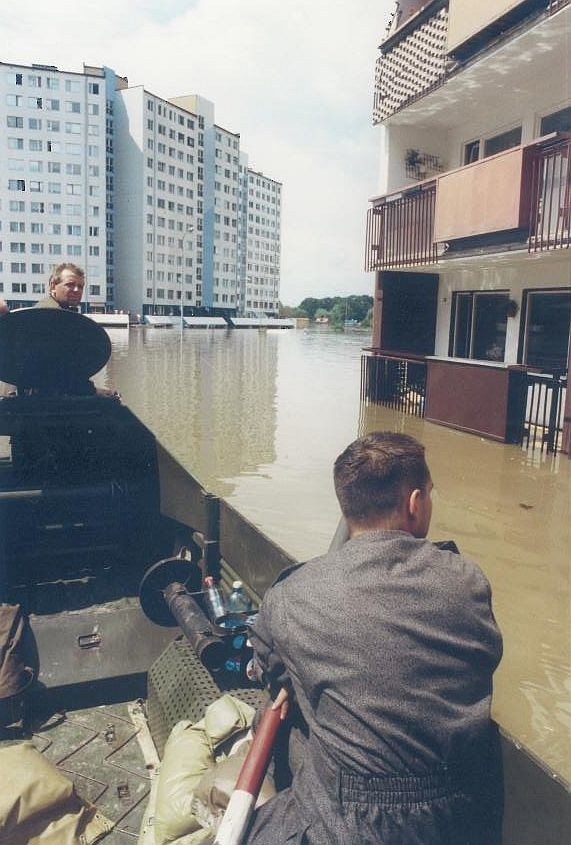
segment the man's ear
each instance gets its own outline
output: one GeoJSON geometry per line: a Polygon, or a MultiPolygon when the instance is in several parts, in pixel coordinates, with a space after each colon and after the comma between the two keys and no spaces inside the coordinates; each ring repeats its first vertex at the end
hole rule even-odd
{"type": "Polygon", "coordinates": [[[417,488],[410,492],[408,499],[408,515],[410,519],[416,521],[419,513],[420,499],[422,495],[422,491],[417,488]]]}

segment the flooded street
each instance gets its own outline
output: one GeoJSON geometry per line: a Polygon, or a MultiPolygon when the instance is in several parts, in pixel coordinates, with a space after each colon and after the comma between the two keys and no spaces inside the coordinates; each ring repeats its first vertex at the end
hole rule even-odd
{"type": "Polygon", "coordinates": [[[301,560],[326,551],[339,519],[331,475],[334,457],[357,435],[377,428],[403,431],[419,438],[426,446],[435,486],[431,539],[454,539],[464,554],[480,564],[492,583],[495,613],[504,635],[504,656],[495,680],[494,716],[502,725],[559,777],[571,782],[571,631],[570,627],[571,463],[566,456],[544,457],[434,425],[378,406],[359,407],[360,355],[370,339],[366,333],[337,334],[328,330],[209,332],[147,329],[112,332],[113,356],[97,382],[119,389],[126,404],[148,424],[163,443],[207,488],[223,496],[290,553],[301,560]]]}

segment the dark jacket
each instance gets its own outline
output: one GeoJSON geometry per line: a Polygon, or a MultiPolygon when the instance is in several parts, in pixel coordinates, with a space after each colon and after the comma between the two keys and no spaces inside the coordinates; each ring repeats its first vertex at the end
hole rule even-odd
{"type": "Polygon", "coordinates": [[[489,584],[480,570],[466,559],[399,531],[379,531],[356,536],[339,550],[309,562],[282,579],[265,596],[252,639],[259,660],[274,687],[289,681],[311,734],[301,769],[295,774],[292,787],[260,810],[248,843],[270,845],[288,841],[327,845],[379,843],[383,845],[492,845],[498,841],[501,818],[501,786],[496,729],[490,719],[492,675],[501,658],[501,636],[492,614],[489,584]]]}

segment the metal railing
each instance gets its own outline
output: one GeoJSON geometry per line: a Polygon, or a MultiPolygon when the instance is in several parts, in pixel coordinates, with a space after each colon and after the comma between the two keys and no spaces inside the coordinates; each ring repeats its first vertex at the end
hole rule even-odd
{"type": "MultiPolygon", "coordinates": [[[[421,356],[381,352],[371,349],[361,356],[361,404],[374,403],[418,417],[424,417],[426,396],[426,360],[421,356]]],[[[549,374],[527,373],[523,387],[518,441],[523,448],[555,454],[561,449],[567,383],[567,376],[561,373],[549,374]]]]}
{"type": "Polygon", "coordinates": [[[419,417],[424,417],[426,385],[426,364],[424,358],[416,356],[393,355],[389,353],[379,353],[372,351],[361,356],[361,401],[365,403],[369,402],[378,404],[419,417]]]}
{"type": "Polygon", "coordinates": [[[556,453],[560,447],[563,429],[565,403],[567,384],[567,377],[562,374],[538,374],[528,373],[522,429],[522,446],[550,453],[556,453]]]}
{"type": "Polygon", "coordinates": [[[554,14],[562,8],[566,6],[571,0],[549,0],[548,5],[548,14],[554,14]]]}
{"type": "Polygon", "coordinates": [[[528,246],[530,253],[558,248],[568,248],[571,243],[571,138],[567,138],[544,148],[538,147],[533,156],[531,167],[531,193],[529,239],[528,246]]]}
{"type": "Polygon", "coordinates": [[[418,186],[401,194],[387,197],[369,209],[367,215],[365,269],[369,271],[387,268],[407,267],[437,263],[437,246],[434,241],[434,214],[436,198],[436,183],[432,181],[418,186]]]}

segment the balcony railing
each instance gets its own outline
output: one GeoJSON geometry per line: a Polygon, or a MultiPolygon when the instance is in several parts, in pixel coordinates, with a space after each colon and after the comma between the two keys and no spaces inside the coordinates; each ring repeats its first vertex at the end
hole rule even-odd
{"type": "Polygon", "coordinates": [[[565,6],[569,4],[570,0],[549,0],[548,5],[548,10],[549,14],[554,14],[558,11],[565,6]]]}
{"type": "Polygon", "coordinates": [[[436,194],[436,182],[432,181],[395,195],[388,196],[368,210],[366,237],[366,270],[376,270],[391,267],[409,267],[437,263],[437,246],[434,240],[434,214],[436,194]]]}
{"type": "Polygon", "coordinates": [[[420,417],[424,416],[426,381],[426,364],[424,358],[420,356],[391,354],[371,350],[361,357],[361,402],[381,404],[396,410],[420,417]]]}
{"type": "MultiPolygon", "coordinates": [[[[417,417],[425,417],[427,366],[423,356],[385,352],[377,349],[368,349],[361,359],[361,401],[364,405],[377,404],[417,417]]],[[[523,374],[514,429],[517,433],[513,441],[524,448],[555,454],[561,449],[567,385],[567,377],[565,373],[541,374],[528,372],[523,374]]]]}
{"type": "Polygon", "coordinates": [[[560,449],[563,431],[564,413],[567,384],[567,377],[562,373],[548,374],[537,374],[527,373],[525,405],[522,423],[522,443],[524,447],[555,453],[560,449]]]}
{"type": "Polygon", "coordinates": [[[564,247],[569,248],[571,241],[571,137],[544,148],[537,148],[531,161],[531,190],[529,252],[535,252],[564,247]]]}
{"type": "Polygon", "coordinates": [[[448,244],[447,260],[473,246],[498,245],[498,235],[502,236],[502,245],[512,243],[531,252],[568,248],[571,244],[571,136],[559,133],[532,144],[511,149],[464,167],[449,171],[434,179],[375,200],[367,216],[365,267],[367,271],[406,268],[437,263],[448,244]]]}

